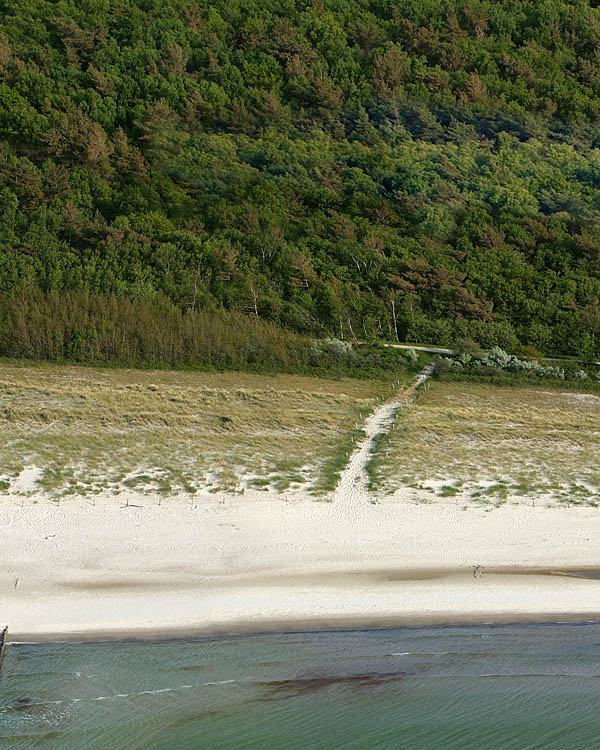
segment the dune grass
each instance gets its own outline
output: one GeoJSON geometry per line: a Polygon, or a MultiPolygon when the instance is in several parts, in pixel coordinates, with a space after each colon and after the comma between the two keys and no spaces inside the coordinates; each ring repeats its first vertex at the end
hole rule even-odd
{"type": "Polygon", "coordinates": [[[357,422],[372,409],[376,397],[389,394],[393,385],[379,380],[331,379],[289,375],[270,376],[241,373],[209,373],[112,369],[2,362],[0,366],[0,494],[34,494],[41,488],[51,497],[119,493],[126,489],[165,495],[203,491],[244,491],[248,488],[284,491],[302,487],[319,493],[334,483],[340,460],[355,433],[357,422]],[[33,469],[33,480],[25,485],[22,480],[33,469]]]}
{"type": "Polygon", "coordinates": [[[600,395],[527,386],[519,388],[455,382],[434,382],[429,390],[423,392],[415,403],[401,412],[392,431],[379,442],[377,454],[371,466],[371,487],[383,494],[390,494],[402,489],[417,500],[437,499],[449,502],[491,505],[522,501],[545,504],[600,504],[600,395]]]}

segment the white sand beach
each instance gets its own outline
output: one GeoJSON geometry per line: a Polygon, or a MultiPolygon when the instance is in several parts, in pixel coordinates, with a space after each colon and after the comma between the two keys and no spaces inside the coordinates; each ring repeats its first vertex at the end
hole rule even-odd
{"type": "Polygon", "coordinates": [[[345,502],[322,503],[298,494],[286,499],[275,494],[257,492],[238,498],[214,495],[158,502],[158,497],[99,497],[94,506],[87,500],[31,504],[4,503],[0,528],[0,624],[8,623],[12,640],[162,635],[281,628],[438,622],[591,619],[600,618],[600,581],[542,572],[599,567],[600,512],[594,508],[557,508],[506,506],[490,511],[445,503],[421,504],[392,500],[372,505],[368,495],[345,502]]]}
{"type": "MultiPolygon", "coordinates": [[[[454,483],[446,494],[406,483],[389,495],[370,488],[369,464],[378,437],[393,427],[394,415],[414,403],[417,386],[427,381],[430,367],[374,409],[364,424],[363,439],[355,445],[334,492],[318,497],[306,487],[291,487],[283,492],[246,486],[236,492],[207,490],[163,494],[127,488],[125,481],[94,494],[84,484],[81,495],[50,494],[41,481],[47,474],[32,464],[24,469],[3,494],[0,521],[0,625],[8,624],[11,639],[145,637],[232,631],[437,622],[600,619],[600,579],[572,576],[569,571],[600,568],[600,513],[591,488],[586,499],[570,494],[585,491],[585,469],[595,470],[574,437],[584,428],[586,447],[595,448],[595,420],[568,409],[554,410],[554,397],[541,399],[536,423],[543,445],[554,450],[548,463],[557,463],[564,451],[580,481],[566,486],[559,498],[539,493],[520,496],[515,482],[500,501],[475,502],[471,491],[454,483]],[[553,430],[556,424],[565,426],[560,444],[553,430]]],[[[258,455],[269,449],[261,430],[274,442],[298,431],[303,395],[285,426],[260,422],[247,433],[258,455]]],[[[502,457],[515,440],[491,432],[470,453],[480,456],[482,447],[502,457]]],[[[244,443],[243,435],[225,433],[216,425],[204,436],[194,421],[194,433],[206,449],[209,439],[244,443]]],[[[470,434],[482,429],[480,415],[493,407],[488,400],[472,408],[470,434]]],[[[195,399],[194,383],[161,384],[168,394],[184,392],[195,399]]],[[[327,420],[313,430],[311,440],[336,439],[327,420]]],[[[515,394],[509,392],[504,412],[493,411],[499,425],[515,407],[515,394]]],[[[449,445],[456,429],[454,420],[435,444],[449,445]]],[[[459,465],[463,456],[457,448],[447,459],[449,471],[459,465]]],[[[423,469],[421,479],[433,487],[446,484],[423,469]]],[[[48,376],[59,400],[65,397],[53,371],[48,376]]],[[[452,390],[437,419],[452,411],[452,390]]],[[[519,446],[527,445],[539,462],[539,444],[520,441],[519,446]]],[[[326,410],[347,412],[349,407],[334,401],[326,410]]],[[[124,431],[127,441],[143,440],[142,433],[124,431]]],[[[55,415],[58,424],[70,416],[67,406],[55,415]]],[[[481,485],[486,477],[475,465],[471,470],[481,485]]],[[[107,401],[114,388],[103,374],[107,401]]],[[[252,405],[247,421],[250,425],[260,410],[252,405]]],[[[37,442],[52,437],[43,425],[37,442]]],[[[400,448],[393,465],[405,465],[400,448]]],[[[291,399],[284,380],[283,403],[291,399]]],[[[273,410],[271,392],[263,410],[273,410]]],[[[422,452],[430,445],[421,437],[422,452]]],[[[21,392],[9,384],[7,393],[21,392]]],[[[144,387],[142,394],[158,392],[144,387]]],[[[100,416],[109,407],[98,406],[100,416]]]]}

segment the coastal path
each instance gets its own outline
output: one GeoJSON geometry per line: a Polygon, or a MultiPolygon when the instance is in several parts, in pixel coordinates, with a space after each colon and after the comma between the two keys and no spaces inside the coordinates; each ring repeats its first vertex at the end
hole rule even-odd
{"type": "Polygon", "coordinates": [[[429,364],[414,378],[406,389],[401,392],[400,396],[387,401],[374,411],[367,419],[364,426],[365,437],[358,445],[341,475],[334,494],[334,501],[347,504],[362,502],[368,497],[369,483],[368,466],[373,454],[377,438],[391,428],[397,411],[405,405],[412,402],[416,396],[418,388],[430,378],[435,368],[435,364],[429,364]]]}

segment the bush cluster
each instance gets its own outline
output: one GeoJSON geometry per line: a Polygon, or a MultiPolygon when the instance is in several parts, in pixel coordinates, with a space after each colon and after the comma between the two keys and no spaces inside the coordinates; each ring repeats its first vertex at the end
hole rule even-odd
{"type": "Polygon", "coordinates": [[[499,347],[494,347],[488,351],[477,353],[463,352],[453,359],[445,358],[442,362],[442,369],[457,372],[464,372],[479,375],[497,375],[503,373],[507,373],[556,380],[573,380],[583,382],[593,379],[600,381],[600,371],[590,376],[586,370],[549,365],[538,360],[522,359],[513,354],[509,354],[499,347]]]}

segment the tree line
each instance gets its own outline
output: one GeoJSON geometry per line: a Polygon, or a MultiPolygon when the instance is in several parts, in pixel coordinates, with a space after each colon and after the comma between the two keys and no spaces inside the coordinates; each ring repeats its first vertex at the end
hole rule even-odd
{"type": "MultiPolygon", "coordinates": [[[[184,327],[200,317],[238,325],[241,314],[249,327],[270,323],[283,337],[412,340],[450,345],[458,337],[514,351],[524,344],[555,354],[600,355],[600,10],[587,0],[0,0],[0,289],[6,299],[27,301],[32,310],[83,321],[94,304],[139,312],[143,357],[155,358],[148,335],[168,363],[170,347],[190,346],[158,339],[171,326],[184,338],[184,327]]],[[[106,341],[97,330],[90,344],[87,328],[59,345],[100,358],[106,341]]],[[[24,345],[16,321],[12,334],[3,311],[3,351],[24,345]]],[[[118,357],[129,358],[138,345],[122,342],[118,357]]],[[[32,351],[53,351],[50,333],[43,348],[32,342],[32,351]]]]}
{"type": "Polygon", "coordinates": [[[403,352],[375,343],[356,346],[336,338],[315,340],[258,318],[231,311],[181,309],[164,295],[135,301],[123,296],[109,296],[69,290],[63,292],[20,289],[0,296],[0,356],[12,358],[151,368],[164,368],[226,370],[231,369],[273,374],[283,372],[339,377],[377,377],[389,380],[417,370],[425,363],[413,350],[403,352]]]}

